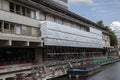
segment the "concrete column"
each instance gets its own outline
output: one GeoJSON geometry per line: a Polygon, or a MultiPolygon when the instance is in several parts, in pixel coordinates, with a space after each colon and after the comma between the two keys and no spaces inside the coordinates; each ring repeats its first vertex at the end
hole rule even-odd
{"type": "Polygon", "coordinates": [[[70,75],[68,75],[70,79],[71,77],[73,76],[69,74],[70,75]]]}
{"type": "Polygon", "coordinates": [[[29,41],[27,41],[26,45],[29,46],[29,41]]]}
{"type": "Polygon", "coordinates": [[[4,32],[4,22],[2,22],[2,32],[4,32]]]}
{"type": "Polygon", "coordinates": [[[77,78],[79,78],[79,75],[74,76],[77,78]]]}
{"type": "Polygon", "coordinates": [[[11,46],[12,45],[12,41],[10,39],[8,45],[11,46]]]}
{"type": "Polygon", "coordinates": [[[41,64],[43,61],[43,52],[42,48],[36,48],[35,51],[35,61],[38,63],[36,64],[41,64]]]}

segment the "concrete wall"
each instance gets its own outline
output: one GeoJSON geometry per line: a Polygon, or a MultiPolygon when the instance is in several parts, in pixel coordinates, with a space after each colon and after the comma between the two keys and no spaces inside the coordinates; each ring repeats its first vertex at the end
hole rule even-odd
{"type": "Polygon", "coordinates": [[[55,23],[56,22],[47,21],[45,22],[44,22],[41,28],[42,36],[43,39],[44,37],[44,41],[45,45],[51,45],[66,46],[71,46],[75,47],[73,46],[80,47],[86,47],[97,48],[101,48],[103,47],[102,40],[102,32],[93,28],[90,28],[90,32],[85,31],[70,27],[71,26],[67,26],[55,23]]]}
{"type": "Polygon", "coordinates": [[[37,42],[41,42],[41,38],[40,37],[36,37],[26,36],[21,35],[11,34],[0,33],[0,39],[3,40],[9,40],[22,41],[26,41],[37,42]]]}

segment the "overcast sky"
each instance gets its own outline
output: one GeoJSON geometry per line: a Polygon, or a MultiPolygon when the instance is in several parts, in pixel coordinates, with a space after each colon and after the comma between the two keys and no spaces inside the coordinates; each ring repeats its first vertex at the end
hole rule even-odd
{"type": "Polygon", "coordinates": [[[103,20],[103,21],[106,25],[110,26],[114,27],[112,26],[117,26],[117,28],[120,28],[120,0],[68,0],[69,2],[69,10],[70,10],[86,18],[95,22],[97,22],[99,20],[103,20]]]}

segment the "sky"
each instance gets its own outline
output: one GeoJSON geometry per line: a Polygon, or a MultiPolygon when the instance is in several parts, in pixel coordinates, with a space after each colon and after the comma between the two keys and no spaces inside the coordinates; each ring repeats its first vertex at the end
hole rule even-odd
{"type": "Polygon", "coordinates": [[[120,22],[120,0],[68,0],[68,4],[69,2],[68,6],[70,11],[75,12],[75,13],[80,15],[81,16],[82,16],[94,22],[98,22],[96,21],[101,20],[105,23],[104,24],[109,26],[113,28],[115,26],[117,26],[117,28],[120,28],[120,24],[119,26],[120,22]]]}

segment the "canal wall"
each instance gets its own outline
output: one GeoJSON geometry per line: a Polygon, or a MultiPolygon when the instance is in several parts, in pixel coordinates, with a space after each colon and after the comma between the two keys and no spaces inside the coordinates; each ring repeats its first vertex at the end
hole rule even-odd
{"type": "MultiPolygon", "coordinates": [[[[82,59],[77,60],[79,59],[75,60],[61,61],[56,61],[52,63],[52,64],[48,62],[48,64],[47,62],[45,66],[46,70],[46,74],[41,74],[45,76],[40,79],[42,80],[46,80],[54,78],[65,75],[67,75],[67,69],[71,66],[69,66],[68,62],[71,62],[72,65],[77,66],[81,65],[81,62],[85,61],[83,62],[86,63],[91,62],[95,59],[106,58],[108,57],[97,57],[93,58],[87,59],[80,60],[82,59]]],[[[116,61],[113,61],[102,64],[100,65],[102,66],[113,63],[117,62],[119,60],[114,60],[116,61]]]]}
{"type": "Polygon", "coordinates": [[[119,59],[114,61],[113,61],[102,64],[100,65],[103,66],[114,63],[119,61],[119,59]]]}

